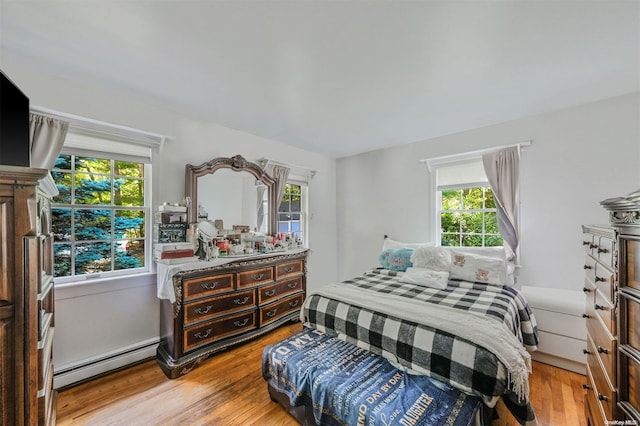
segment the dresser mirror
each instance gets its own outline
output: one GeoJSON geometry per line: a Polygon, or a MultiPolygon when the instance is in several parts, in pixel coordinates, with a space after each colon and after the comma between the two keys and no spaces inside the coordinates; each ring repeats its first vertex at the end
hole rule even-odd
{"type": "Polygon", "coordinates": [[[185,195],[191,199],[191,206],[188,211],[188,221],[193,224],[204,218],[199,216],[199,205],[201,216],[206,212],[206,219],[211,221],[222,220],[222,226],[226,229],[231,229],[233,225],[239,225],[248,226],[250,230],[256,230],[269,234],[274,233],[276,228],[276,187],[275,182],[258,164],[248,161],[240,155],[230,157],[220,157],[196,166],[187,163],[185,174],[185,195]],[[258,203],[259,197],[262,201],[258,203]]]}

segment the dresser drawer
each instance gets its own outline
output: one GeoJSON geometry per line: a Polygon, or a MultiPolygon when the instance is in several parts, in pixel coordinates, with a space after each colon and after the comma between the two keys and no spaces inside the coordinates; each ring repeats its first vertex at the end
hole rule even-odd
{"type": "Polygon", "coordinates": [[[595,259],[589,256],[586,256],[585,259],[584,264],[584,268],[586,277],[591,281],[589,282],[595,283],[596,263],[597,263],[595,259]]]}
{"type": "Polygon", "coordinates": [[[276,280],[296,275],[301,275],[303,272],[303,260],[297,260],[291,262],[283,263],[276,266],[276,280]]]}
{"type": "Polygon", "coordinates": [[[243,288],[252,287],[273,281],[273,267],[263,268],[250,270],[238,273],[238,288],[243,288]]]}
{"type": "Polygon", "coordinates": [[[614,273],[610,269],[606,268],[599,263],[596,263],[595,267],[595,271],[593,279],[594,284],[610,304],[615,300],[615,295],[616,287],[614,281],[614,273]]]}
{"type": "Polygon", "coordinates": [[[256,311],[252,310],[244,313],[232,315],[207,322],[184,330],[183,337],[184,352],[186,352],[215,341],[235,335],[239,334],[257,327],[256,318],[256,311]]]}
{"type": "Polygon", "coordinates": [[[608,426],[605,420],[601,405],[596,396],[596,392],[595,392],[591,373],[588,365],[586,366],[587,372],[587,385],[589,386],[585,395],[586,412],[588,413],[589,426],[608,426]]]}
{"type": "Polygon", "coordinates": [[[255,289],[248,290],[230,293],[205,299],[197,302],[193,302],[185,305],[184,318],[184,326],[228,314],[237,311],[245,310],[255,306],[255,289]]]}
{"type": "Polygon", "coordinates": [[[613,255],[615,248],[615,241],[609,237],[599,236],[597,246],[595,249],[595,255],[598,259],[602,263],[613,269],[615,267],[614,262],[613,255]]]}
{"type": "Polygon", "coordinates": [[[234,288],[234,274],[230,272],[222,274],[208,276],[195,278],[185,278],[183,282],[183,289],[184,293],[183,298],[186,301],[209,296],[233,290],[234,288]]]}
{"type": "Polygon", "coordinates": [[[598,289],[595,293],[595,302],[593,306],[595,312],[602,320],[607,327],[610,333],[615,336],[617,332],[616,327],[616,318],[614,305],[609,301],[607,297],[602,294],[598,289]]]}
{"type": "Polygon", "coordinates": [[[302,291],[302,277],[300,276],[295,278],[272,284],[259,288],[258,293],[258,303],[261,305],[280,298],[282,296],[291,293],[302,291]]]}
{"type": "Polygon", "coordinates": [[[595,253],[595,249],[597,248],[598,241],[598,237],[592,234],[586,233],[584,234],[583,235],[583,239],[582,243],[584,250],[587,255],[592,255],[595,253]]]}
{"type": "Polygon", "coordinates": [[[300,309],[303,303],[304,298],[304,294],[296,294],[298,295],[291,296],[281,301],[260,308],[260,325],[262,326],[278,319],[292,312],[300,309]]]}
{"type": "Polygon", "coordinates": [[[593,392],[597,401],[600,410],[604,415],[605,419],[612,420],[614,411],[615,399],[615,391],[611,388],[604,372],[599,365],[598,358],[595,356],[587,355],[588,376],[592,389],[588,392],[593,392]]]}
{"type": "Polygon", "coordinates": [[[609,382],[614,388],[617,386],[616,373],[616,342],[614,339],[608,340],[608,337],[602,335],[592,335],[590,332],[587,339],[587,348],[588,352],[587,357],[599,358],[599,363],[605,372],[609,382]]]}

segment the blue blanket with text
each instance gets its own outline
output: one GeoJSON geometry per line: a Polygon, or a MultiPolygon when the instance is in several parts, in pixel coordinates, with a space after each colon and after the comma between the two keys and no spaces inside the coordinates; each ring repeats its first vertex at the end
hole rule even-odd
{"type": "Polygon", "coordinates": [[[292,405],[312,407],[316,423],[323,425],[396,425],[407,426],[456,425],[465,426],[473,424],[474,418],[482,403],[479,397],[467,395],[441,382],[423,375],[411,375],[392,366],[385,358],[334,337],[313,329],[306,329],[264,349],[262,360],[262,371],[264,379],[276,390],[287,395],[292,405]]]}

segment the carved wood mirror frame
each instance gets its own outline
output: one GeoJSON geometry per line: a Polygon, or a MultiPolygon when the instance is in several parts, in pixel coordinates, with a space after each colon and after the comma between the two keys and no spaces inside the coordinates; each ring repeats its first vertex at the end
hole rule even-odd
{"type": "Polygon", "coordinates": [[[276,181],[263,170],[258,164],[248,161],[240,155],[236,155],[232,157],[218,157],[197,166],[189,164],[185,165],[185,195],[191,198],[191,207],[188,212],[188,216],[187,220],[191,223],[197,222],[198,197],[198,178],[207,175],[212,174],[221,169],[230,169],[236,172],[246,172],[251,174],[259,181],[267,187],[266,191],[268,194],[268,233],[273,234],[276,229],[278,204],[276,198],[276,181]]]}

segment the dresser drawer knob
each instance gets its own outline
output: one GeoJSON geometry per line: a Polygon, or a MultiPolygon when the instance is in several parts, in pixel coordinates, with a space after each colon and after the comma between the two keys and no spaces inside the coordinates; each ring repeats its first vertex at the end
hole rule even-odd
{"type": "Polygon", "coordinates": [[[201,287],[204,289],[210,290],[214,289],[217,286],[218,282],[216,281],[212,281],[214,282],[209,282],[201,283],[201,287]]]}
{"type": "Polygon", "coordinates": [[[238,299],[234,299],[234,303],[238,305],[243,305],[247,303],[249,299],[249,296],[244,296],[246,297],[242,300],[238,299]]]}
{"type": "Polygon", "coordinates": [[[195,309],[194,310],[195,313],[199,315],[203,315],[209,313],[213,307],[212,305],[208,305],[204,311],[199,307],[195,309]]]}
{"type": "Polygon", "coordinates": [[[604,401],[608,401],[609,399],[608,397],[602,394],[598,393],[597,397],[598,399],[599,400],[604,401]]]}
{"type": "Polygon", "coordinates": [[[609,352],[606,348],[598,346],[597,349],[598,353],[601,353],[608,354],[609,352]]]}
{"type": "Polygon", "coordinates": [[[588,288],[586,287],[585,287],[583,288],[583,292],[588,293],[592,291],[588,288]]]}
{"type": "Polygon", "coordinates": [[[598,248],[597,251],[599,253],[607,253],[608,251],[608,249],[604,248],[598,248]]]}
{"type": "Polygon", "coordinates": [[[596,304],[594,304],[594,309],[597,310],[603,310],[603,311],[605,310],[604,306],[596,304]]]}
{"type": "Polygon", "coordinates": [[[583,349],[583,353],[588,355],[592,353],[588,350],[586,349],[585,349],[583,349]]]}
{"type": "Polygon", "coordinates": [[[591,316],[585,313],[583,313],[582,316],[584,318],[591,318],[591,316]]]}
{"type": "Polygon", "coordinates": [[[274,317],[276,314],[278,310],[277,308],[267,312],[265,314],[269,317],[274,317]]]}
{"type": "Polygon", "coordinates": [[[584,269],[586,270],[593,269],[593,267],[589,265],[584,265],[584,269]]]}
{"type": "Polygon", "coordinates": [[[606,279],[602,277],[596,276],[595,277],[595,282],[601,282],[599,281],[603,282],[607,280],[606,279]]]}
{"type": "Polygon", "coordinates": [[[193,335],[198,339],[204,339],[208,337],[211,334],[212,330],[210,327],[209,330],[208,328],[204,334],[203,334],[199,332],[193,335]]]}
{"type": "Polygon", "coordinates": [[[582,384],[583,389],[587,390],[591,390],[593,388],[590,385],[586,384],[582,384]]]}
{"type": "Polygon", "coordinates": [[[287,284],[288,287],[292,289],[297,287],[298,285],[298,281],[293,281],[295,282],[291,282],[287,284]]]}
{"type": "Polygon", "coordinates": [[[261,274],[255,274],[250,277],[255,281],[258,281],[263,279],[264,277],[264,273],[259,273],[261,274]]]}
{"type": "Polygon", "coordinates": [[[290,273],[294,271],[295,269],[295,267],[293,266],[286,266],[284,267],[283,268],[284,272],[286,273],[290,273]]]}
{"type": "Polygon", "coordinates": [[[270,297],[276,294],[276,289],[271,289],[273,290],[265,290],[264,293],[265,296],[270,297]]]}
{"type": "Polygon", "coordinates": [[[289,306],[292,307],[296,307],[299,303],[299,299],[296,300],[291,302],[289,302],[289,306]]]}
{"type": "Polygon", "coordinates": [[[596,244],[590,244],[589,247],[593,249],[593,248],[597,248],[599,246],[596,244]]]}
{"type": "Polygon", "coordinates": [[[583,246],[587,246],[591,244],[591,242],[589,241],[583,241],[583,246]]]}
{"type": "Polygon", "coordinates": [[[242,321],[238,321],[240,320],[234,321],[233,325],[234,324],[237,327],[242,327],[248,324],[249,320],[250,319],[246,318],[242,321]]]}

